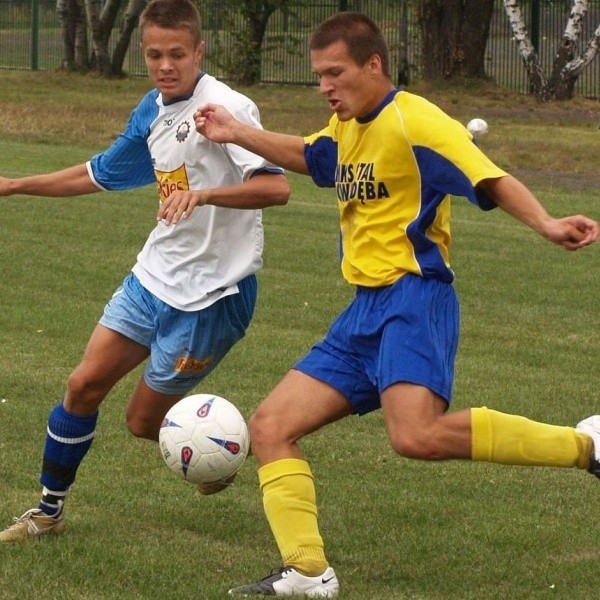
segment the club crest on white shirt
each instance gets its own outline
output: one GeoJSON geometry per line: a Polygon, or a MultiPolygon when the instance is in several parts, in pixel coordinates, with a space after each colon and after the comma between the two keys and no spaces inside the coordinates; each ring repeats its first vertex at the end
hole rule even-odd
{"type": "Polygon", "coordinates": [[[178,127],[176,131],[175,137],[177,142],[181,143],[185,141],[189,135],[191,129],[189,121],[183,121],[178,127]]]}

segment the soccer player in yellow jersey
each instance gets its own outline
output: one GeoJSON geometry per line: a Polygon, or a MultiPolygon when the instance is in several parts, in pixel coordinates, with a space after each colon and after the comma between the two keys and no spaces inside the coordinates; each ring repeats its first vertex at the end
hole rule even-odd
{"type": "MultiPolygon", "coordinates": [[[[332,16],[318,27],[310,42],[312,67],[320,79],[320,88],[334,114],[325,129],[305,138],[262,131],[237,122],[222,106],[206,105],[195,114],[196,129],[213,141],[235,143],[287,169],[312,176],[317,185],[336,187],[341,221],[343,275],[356,289],[356,296],[319,343],[291,369],[258,408],[250,421],[253,453],[257,459],[265,512],[282,556],[283,569],[256,583],[232,589],[230,594],[283,596],[296,595],[332,597],[338,593],[338,580],[326,557],[318,526],[313,475],[298,443],[303,436],[345,416],[382,409],[391,445],[400,456],[425,460],[466,459],[507,464],[581,468],[600,476],[600,417],[589,417],[574,428],[545,424],[481,407],[449,412],[458,334],[458,307],[449,260],[449,195],[463,196],[483,209],[498,206],[542,236],[571,251],[591,244],[599,238],[599,223],[582,215],[552,218],[525,186],[493,164],[476,146],[467,130],[424,99],[394,88],[389,75],[388,47],[377,25],[361,13],[347,12],[332,16]]],[[[173,197],[168,210],[174,218],[191,207],[173,197]]]]}

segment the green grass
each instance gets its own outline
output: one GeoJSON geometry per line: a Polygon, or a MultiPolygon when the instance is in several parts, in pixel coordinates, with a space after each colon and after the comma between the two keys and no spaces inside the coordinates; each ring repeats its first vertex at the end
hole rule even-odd
{"type": "MultiPolygon", "coordinates": [[[[330,559],[342,581],[341,600],[589,599],[597,596],[599,551],[593,523],[598,482],[577,471],[507,467],[459,462],[427,463],[399,459],[389,450],[380,413],[348,419],[308,437],[302,444],[316,474],[322,529],[330,559]]],[[[253,458],[247,461],[234,488],[207,498],[168,473],[154,444],[131,438],[124,425],[124,409],[140,372],[121,381],[103,405],[97,439],[81,468],[68,505],[68,530],[62,538],[0,547],[0,598],[32,600],[42,597],[64,600],[225,598],[228,587],[258,578],[280,562],[264,517],[253,458]]],[[[0,246],[0,525],[38,502],[37,479],[48,411],[62,396],[66,377],[77,363],[105,302],[129,269],[154,222],[155,191],[150,189],[66,199],[18,197],[0,198],[2,242],[0,246]]],[[[598,381],[600,314],[598,307],[599,247],[571,254],[552,246],[500,212],[482,213],[462,200],[454,201],[454,267],[463,309],[462,339],[457,366],[455,407],[483,405],[558,424],[572,424],[599,409],[598,381]]],[[[289,206],[265,210],[266,250],[258,310],[247,336],[199,389],[230,397],[247,416],[299,356],[320,336],[353,293],[340,277],[337,262],[337,211],[331,190],[317,190],[307,178],[291,176],[293,195],[289,206]]],[[[598,102],[539,107],[524,97],[515,113],[513,97],[494,88],[420,89],[462,121],[481,114],[491,123],[491,134],[483,141],[492,159],[518,172],[555,215],[581,211],[600,219],[597,185],[597,131],[591,128],[598,102]]],[[[10,73],[0,91],[0,174],[15,175],[61,168],[84,160],[107,144],[122,125],[135,101],[149,86],[144,80],[104,82],[89,77],[10,73]]],[[[247,91],[258,101],[266,126],[308,133],[323,125],[329,112],[313,89],[263,86],[247,91]]]]}

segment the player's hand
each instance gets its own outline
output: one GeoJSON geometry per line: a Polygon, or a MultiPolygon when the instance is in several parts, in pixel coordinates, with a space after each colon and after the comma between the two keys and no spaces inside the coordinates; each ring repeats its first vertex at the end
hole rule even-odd
{"type": "Polygon", "coordinates": [[[208,104],[198,109],[194,114],[194,121],[197,132],[201,134],[211,141],[219,143],[225,143],[233,141],[233,133],[235,129],[236,120],[223,106],[215,104],[208,104]]]}
{"type": "Polygon", "coordinates": [[[195,207],[205,205],[208,199],[208,195],[207,191],[177,190],[170,194],[161,204],[157,213],[157,220],[162,222],[167,225],[175,224],[188,218],[195,207]]]}
{"type": "Polygon", "coordinates": [[[594,220],[582,215],[574,215],[558,219],[552,219],[545,232],[545,236],[551,241],[558,245],[562,245],[565,249],[573,251],[592,244],[600,238],[600,224],[594,220]]]}

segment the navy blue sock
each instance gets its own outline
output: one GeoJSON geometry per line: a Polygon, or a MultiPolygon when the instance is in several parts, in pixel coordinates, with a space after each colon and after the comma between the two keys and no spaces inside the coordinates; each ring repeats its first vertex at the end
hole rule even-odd
{"type": "Polygon", "coordinates": [[[69,490],[62,491],[50,490],[44,486],[42,494],[42,497],[38,506],[44,513],[50,516],[58,517],[62,511],[63,504],[69,490]]]}
{"type": "Polygon", "coordinates": [[[79,466],[92,443],[95,433],[98,413],[91,416],[82,417],[67,412],[61,403],[54,407],[49,416],[46,440],[44,451],[40,481],[44,487],[43,496],[39,506],[42,511],[48,514],[54,514],[60,511],[68,490],[75,479],[76,473],[79,466]]]}

